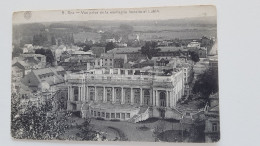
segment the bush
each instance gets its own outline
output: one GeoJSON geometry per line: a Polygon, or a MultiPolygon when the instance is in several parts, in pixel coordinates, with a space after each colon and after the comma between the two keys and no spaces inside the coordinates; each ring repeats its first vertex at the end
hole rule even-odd
{"type": "Polygon", "coordinates": [[[150,130],[150,128],[144,125],[136,128],[140,129],[138,130],[145,131],[150,130]]]}
{"type": "Polygon", "coordinates": [[[109,121],[118,122],[121,120],[117,119],[112,119],[109,121]]]}
{"type": "Polygon", "coordinates": [[[98,117],[95,119],[100,120],[106,120],[104,118],[98,117]]]}
{"type": "Polygon", "coordinates": [[[154,117],[150,118],[149,118],[146,120],[138,122],[142,124],[143,123],[153,123],[159,120],[159,118],[154,117]]]}
{"type": "Polygon", "coordinates": [[[175,123],[179,123],[181,121],[176,119],[170,118],[172,119],[165,119],[165,121],[175,123]]]}

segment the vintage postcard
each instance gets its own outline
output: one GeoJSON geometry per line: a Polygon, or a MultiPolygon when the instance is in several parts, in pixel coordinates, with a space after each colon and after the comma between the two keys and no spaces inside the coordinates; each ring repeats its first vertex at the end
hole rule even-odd
{"type": "Polygon", "coordinates": [[[184,6],[143,8],[64,10],[36,11],[22,11],[13,13],[12,71],[11,124],[11,134],[14,139],[54,140],[99,141],[130,141],[153,142],[217,142],[220,138],[219,103],[217,35],[217,19],[215,6],[184,6]]]}

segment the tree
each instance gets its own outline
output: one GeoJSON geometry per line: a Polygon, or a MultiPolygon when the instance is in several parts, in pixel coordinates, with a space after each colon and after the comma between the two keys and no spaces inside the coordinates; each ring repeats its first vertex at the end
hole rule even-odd
{"type": "Polygon", "coordinates": [[[157,54],[160,50],[161,49],[157,48],[157,43],[155,42],[146,42],[144,46],[141,47],[141,52],[144,56],[145,55],[150,59],[157,54]]]}
{"type": "Polygon", "coordinates": [[[39,140],[54,139],[58,139],[65,131],[68,127],[67,122],[66,122],[69,115],[70,114],[66,114],[61,116],[56,113],[57,112],[52,112],[52,108],[51,99],[47,100],[43,103],[38,103],[38,106],[37,106],[31,102],[28,102],[28,104],[21,104],[21,103],[18,96],[16,95],[12,95],[11,114],[11,133],[14,138],[21,139],[35,139],[39,140]]]}
{"type": "Polygon", "coordinates": [[[93,128],[94,127],[90,126],[91,119],[85,119],[85,120],[82,125],[77,128],[81,131],[78,136],[83,140],[94,140],[96,137],[97,132],[93,130],[93,128]]]}
{"type": "Polygon", "coordinates": [[[83,51],[87,52],[88,51],[92,48],[91,47],[90,45],[86,45],[83,47],[83,51]]]}
{"type": "Polygon", "coordinates": [[[190,56],[192,61],[196,62],[195,63],[199,61],[200,60],[199,57],[198,53],[194,51],[189,51],[190,56]]]}
{"type": "Polygon", "coordinates": [[[33,38],[33,45],[36,46],[41,46],[45,44],[48,40],[47,36],[44,34],[36,34],[38,35],[34,35],[33,38]]]}
{"type": "Polygon", "coordinates": [[[115,48],[116,46],[116,44],[112,42],[108,42],[105,47],[106,52],[115,48]]]}
{"type": "Polygon", "coordinates": [[[56,40],[54,36],[52,36],[51,39],[51,43],[52,45],[56,45],[56,40]]]}
{"type": "Polygon", "coordinates": [[[12,57],[17,57],[24,52],[23,51],[23,50],[17,47],[15,47],[13,48],[12,57]]]}
{"type": "Polygon", "coordinates": [[[198,80],[195,83],[193,87],[193,93],[198,93],[202,95],[202,97],[208,101],[208,98],[211,93],[215,93],[218,92],[218,72],[213,70],[206,70],[204,73],[198,76],[198,80]]]}
{"type": "Polygon", "coordinates": [[[37,49],[35,50],[35,54],[39,54],[47,56],[46,57],[46,62],[52,64],[54,60],[54,57],[51,50],[50,49],[46,49],[40,48],[42,49],[37,49]]]}

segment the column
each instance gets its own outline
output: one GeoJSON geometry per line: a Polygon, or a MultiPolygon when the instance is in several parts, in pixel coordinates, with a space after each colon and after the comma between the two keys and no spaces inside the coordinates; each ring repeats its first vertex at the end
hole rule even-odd
{"type": "Polygon", "coordinates": [[[153,106],[157,106],[156,105],[155,99],[156,93],[154,89],[153,89],[152,93],[153,91],[152,104],[153,106]]]}
{"type": "Polygon", "coordinates": [[[88,102],[89,101],[88,90],[88,86],[84,87],[86,88],[86,92],[85,95],[86,93],[85,97],[85,101],[88,102]]]}
{"type": "Polygon", "coordinates": [[[84,89],[82,84],[81,89],[81,101],[85,100],[84,99],[84,89]]]}
{"type": "Polygon", "coordinates": [[[140,90],[140,105],[143,105],[143,91],[141,87],[140,90]]]}
{"type": "Polygon", "coordinates": [[[68,101],[70,101],[70,86],[68,86],[68,101]]]}
{"type": "Polygon", "coordinates": [[[172,91],[169,91],[169,96],[170,94],[169,99],[169,105],[172,109],[173,105],[173,98],[172,91]]]}
{"type": "Polygon", "coordinates": [[[73,86],[70,86],[70,92],[71,96],[70,94],[70,100],[73,101],[74,101],[74,90],[73,86]]]}
{"type": "Polygon", "coordinates": [[[166,90],[166,107],[170,106],[169,105],[169,91],[166,90]]]}
{"type": "Polygon", "coordinates": [[[94,100],[96,103],[97,99],[97,95],[96,97],[97,93],[97,89],[95,85],[94,88],[94,100]]]}
{"type": "Polygon", "coordinates": [[[173,105],[176,106],[177,99],[176,96],[176,92],[174,90],[173,94],[174,100],[173,105]]]}
{"type": "Polygon", "coordinates": [[[159,103],[159,93],[157,89],[156,92],[156,105],[159,106],[160,106],[159,103]]]}
{"type": "Polygon", "coordinates": [[[150,95],[149,100],[149,106],[153,105],[153,98],[152,89],[149,90],[150,95]]]}
{"type": "Polygon", "coordinates": [[[123,90],[124,88],[122,86],[121,91],[121,104],[124,104],[124,91],[123,90]]]}
{"type": "Polygon", "coordinates": [[[80,101],[80,97],[81,91],[79,85],[78,88],[78,99],[76,100],[80,101]]]}
{"type": "Polygon", "coordinates": [[[132,87],[131,89],[131,105],[135,104],[134,103],[134,91],[132,87]]]}
{"type": "Polygon", "coordinates": [[[83,103],[84,99],[84,86],[82,84],[81,91],[81,100],[83,103]]]}
{"type": "Polygon", "coordinates": [[[107,88],[103,87],[103,102],[104,104],[107,100],[106,99],[106,90],[105,89],[107,88]]]}
{"type": "Polygon", "coordinates": [[[114,89],[114,88],[113,86],[112,89],[112,103],[116,103],[115,102],[114,89]]]}
{"type": "Polygon", "coordinates": [[[82,100],[84,103],[86,98],[84,97],[86,97],[85,94],[86,90],[85,92],[86,89],[84,84],[82,88],[83,89],[82,92],[83,90],[82,95],[82,100]]]}

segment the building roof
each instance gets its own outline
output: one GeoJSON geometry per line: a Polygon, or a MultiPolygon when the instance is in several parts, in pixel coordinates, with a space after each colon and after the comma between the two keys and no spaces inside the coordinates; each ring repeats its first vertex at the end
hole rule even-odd
{"type": "Polygon", "coordinates": [[[101,56],[101,58],[108,59],[124,59],[128,56],[127,55],[123,54],[111,54],[103,53],[101,56]]]}
{"type": "Polygon", "coordinates": [[[34,70],[32,70],[32,72],[36,77],[37,78],[39,83],[44,82],[42,81],[46,81],[49,85],[52,85],[64,82],[64,77],[63,79],[62,74],[65,74],[64,68],[60,66],[55,67],[57,68],[51,67],[53,68],[45,68],[34,70]]]}
{"type": "Polygon", "coordinates": [[[165,47],[157,47],[160,48],[160,52],[170,52],[183,51],[188,51],[188,49],[181,47],[167,46],[163,46],[165,47]]]}
{"type": "Polygon", "coordinates": [[[110,50],[106,53],[112,53],[123,54],[134,53],[138,53],[141,49],[141,47],[125,47],[123,48],[115,48],[111,50],[110,50]]]}
{"type": "Polygon", "coordinates": [[[73,55],[93,55],[93,53],[91,52],[77,51],[72,52],[73,55]]]}

